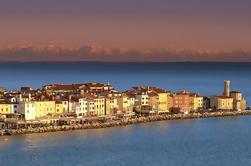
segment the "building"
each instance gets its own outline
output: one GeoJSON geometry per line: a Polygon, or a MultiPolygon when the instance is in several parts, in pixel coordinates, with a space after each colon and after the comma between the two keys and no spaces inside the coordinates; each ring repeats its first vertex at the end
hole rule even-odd
{"type": "Polygon", "coordinates": [[[167,110],[170,111],[173,107],[173,102],[174,104],[173,99],[173,94],[170,92],[168,92],[167,95],[167,110]]]}
{"type": "Polygon", "coordinates": [[[62,101],[63,107],[62,105],[63,109],[63,113],[65,114],[70,112],[70,102],[67,100],[60,100],[61,103],[62,101]]]}
{"type": "Polygon", "coordinates": [[[30,93],[28,94],[19,94],[19,97],[17,101],[20,102],[26,102],[31,101],[32,97],[31,99],[31,94],[30,93]]]}
{"type": "Polygon", "coordinates": [[[210,106],[211,104],[212,109],[217,110],[245,110],[246,108],[246,101],[241,92],[235,91],[230,91],[230,81],[228,80],[226,81],[224,81],[224,90],[223,95],[219,96],[213,96],[210,101],[210,106]]]}
{"type": "Polygon", "coordinates": [[[193,110],[196,111],[204,109],[204,97],[200,96],[199,96],[196,94],[192,96],[193,102],[193,110]]]}
{"type": "Polygon", "coordinates": [[[6,115],[9,114],[13,114],[14,113],[14,109],[13,111],[14,107],[14,104],[10,102],[6,101],[0,101],[0,114],[6,115]]]}
{"type": "Polygon", "coordinates": [[[83,88],[86,85],[82,84],[51,84],[43,86],[43,90],[48,94],[53,94],[53,93],[57,94],[64,93],[70,93],[79,92],[79,90],[83,88]]]}
{"type": "Polygon", "coordinates": [[[96,96],[94,99],[94,114],[98,116],[106,115],[105,114],[105,98],[101,96],[96,96]]]}
{"type": "Polygon", "coordinates": [[[233,106],[234,108],[232,109],[237,110],[246,110],[246,101],[241,92],[236,91],[232,91],[231,90],[230,95],[233,99],[233,106]]]}
{"type": "Polygon", "coordinates": [[[148,108],[149,109],[160,112],[169,112],[170,109],[173,105],[173,101],[171,93],[158,87],[152,86],[142,87],[144,86],[135,86],[137,87],[133,87],[133,89],[129,92],[135,95],[135,103],[136,103],[135,107],[139,108],[140,107],[148,108]]]}
{"type": "Polygon", "coordinates": [[[183,113],[191,112],[193,109],[193,98],[190,97],[190,93],[185,91],[180,91],[182,92],[178,92],[174,94],[173,95],[173,107],[172,109],[176,111],[174,112],[185,112],[183,113]]]}
{"type": "Polygon", "coordinates": [[[105,101],[106,102],[105,107],[105,115],[113,115],[118,113],[119,111],[118,101],[118,97],[107,97],[105,101]]]}
{"type": "Polygon", "coordinates": [[[169,112],[168,106],[169,107],[167,103],[168,99],[168,93],[164,90],[157,88],[153,88],[153,91],[157,93],[158,97],[158,102],[157,100],[158,108],[159,112],[169,112]]]}
{"type": "Polygon", "coordinates": [[[229,111],[234,109],[233,104],[233,99],[232,97],[224,96],[213,96],[210,101],[210,104],[213,110],[218,110],[229,111]]]}
{"type": "Polygon", "coordinates": [[[87,101],[88,109],[87,115],[90,116],[96,116],[95,107],[95,103],[93,99],[91,98],[87,98],[88,102],[87,101]]]}
{"type": "Polygon", "coordinates": [[[118,110],[120,112],[130,114],[133,112],[134,102],[134,98],[129,96],[125,94],[121,94],[123,95],[117,98],[118,110]]]}
{"type": "Polygon", "coordinates": [[[207,110],[210,109],[210,98],[207,97],[203,97],[203,109],[207,110]]]}
{"type": "Polygon", "coordinates": [[[63,102],[61,101],[56,101],[55,104],[55,113],[58,114],[63,114],[64,112],[63,106],[63,102]]]}
{"type": "Polygon", "coordinates": [[[87,116],[88,110],[88,100],[84,97],[77,97],[76,99],[76,103],[78,103],[78,108],[76,108],[76,113],[77,117],[83,117],[87,116]]]}
{"type": "Polygon", "coordinates": [[[147,92],[144,92],[140,93],[135,96],[135,100],[139,103],[140,103],[141,106],[149,106],[149,97],[147,92]]]}
{"type": "Polygon", "coordinates": [[[36,109],[35,102],[33,101],[23,101],[25,102],[20,102],[18,107],[18,111],[17,112],[23,115],[26,121],[27,120],[35,120],[36,118],[36,109]]]}
{"type": "Polygon", "coordinates": [[[21,87],[20,91],[22,92],[20,93],[29,93],[34,90],[30,87],[21,87]]]}
{"type": "Polygon", "coordinates": [[[114,90],[113,86],[109,83],[106,84],[102,83],[86,83],[85,86],[84,90],[88,93],[96,93],[109,92],[114,90]]]}
{"type": "Polygon", "coordinates": [[[150,105],[153,110],[158,110],[159,108],[159,104],[158,106],[159,101],[158,98],[158,94],[154,92],[150,92],[149,94],[148,92],[149,102],[149,107],[150,105]]]}
{"type": "Polygon", "coordinates": [[[55,103],[57,102],[53,101],[37,101],[33,102],[35,103],[35,112],[36,118],[44,117],[50,114],[51,114],[51,115],[56,113],[55,108],[56,104],[55,103]]]}

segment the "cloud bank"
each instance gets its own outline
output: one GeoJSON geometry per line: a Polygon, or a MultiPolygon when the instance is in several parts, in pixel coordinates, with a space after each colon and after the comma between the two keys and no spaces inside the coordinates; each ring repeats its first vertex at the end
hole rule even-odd
{"type": "Polygon", "coordinates": [[[251,62],[251,52],[242,50],[226,51],[189,50],[162,49],[149,49],[141,50],[122,48],[108,48],[97,46],[84,46],[80,48],[74,49],[65,49],[54,45],[50,45],[43,48],[31,47],[27,46],[13,47],[0,48],[0,61],[3,62],[61,62],[87,61],[108,62],[178,62],[187,61],[196,62],[200,61],[211,62],[209,61],[218,62],[251,62]]]}

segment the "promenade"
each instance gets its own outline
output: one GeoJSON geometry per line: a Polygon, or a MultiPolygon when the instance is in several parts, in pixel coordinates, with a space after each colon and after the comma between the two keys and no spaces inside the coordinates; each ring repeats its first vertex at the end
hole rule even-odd
{"type": "Polygon", "coordinates": [[[120,126],[132,125],[135,124],[152,122],[156,121],[177,120],[184,120],[189,119],[204,118],[221,117],[234,116],[238,116],[251,115],[251,110],[244,110],[246,111],[228,112],[210,112],[202,113],[180,114],[170,114],[154,115],[142,116],[138,116],[127,118],[123,118],[115,120],[100,121],[90,122],[77,123],[66,125],[49,125],[41,127],[25,127],[14,129],[1,129],[0,132],[0,136],[11,135],[19,135],[23,134],[42,133],[48,132],[67,131],[72,130],[89,129],[93,129],[104,128],[120,126]]]}

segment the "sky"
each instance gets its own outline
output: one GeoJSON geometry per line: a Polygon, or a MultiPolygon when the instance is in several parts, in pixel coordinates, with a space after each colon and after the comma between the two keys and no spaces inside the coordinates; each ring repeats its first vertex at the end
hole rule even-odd
{"type": "Polygon", "coordinates": [[[45,47],[53,44],[67,49],[78,48],[85,46],[96,45],[113,49],[119,48],[145,50],[152,49],[181,50],[228,51],[242,50],[251,51],[251,0],[0,0],[0,48],[12,46],[28,45],[34,47],[45,47]]]}

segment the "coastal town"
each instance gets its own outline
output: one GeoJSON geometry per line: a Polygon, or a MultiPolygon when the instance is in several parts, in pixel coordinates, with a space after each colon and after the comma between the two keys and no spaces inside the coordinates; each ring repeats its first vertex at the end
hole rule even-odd
{"type": "Polygon", "coordinates": [[[23,87],[19,90],[6,90],[0,87],[0,135],[24,134],[27,133],[77,129],[94,128],[107,127],[130,124],[161,120],[184,119],[234,115],[251,114],[247,107],[246,101],[242,93],[238,91],[230,91],[230,80],[224,81],[224,88],[223,92],[217,95],[208,97],[202,96],[195,92],[181,91],[173,92],[153,86],[135,86],[128,90],[122,91],[118,91],[109,83],[92,83],[70,84],[49,84],[44,86],[40,89],[34,89],[30,87],[23,87]]]}

